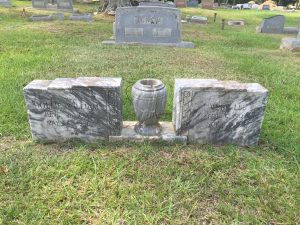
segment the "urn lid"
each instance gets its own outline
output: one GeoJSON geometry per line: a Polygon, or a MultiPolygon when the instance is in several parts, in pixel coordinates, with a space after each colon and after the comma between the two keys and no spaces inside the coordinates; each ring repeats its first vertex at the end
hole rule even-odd
{"type": "Polygon", "coordinates": [[[162,89],[166,87],[165,86],[160,80],[156,79],[141,79],[143,80],[139,80],[134,84],[133,88],[144,91],[157,91],[162,89]]]}

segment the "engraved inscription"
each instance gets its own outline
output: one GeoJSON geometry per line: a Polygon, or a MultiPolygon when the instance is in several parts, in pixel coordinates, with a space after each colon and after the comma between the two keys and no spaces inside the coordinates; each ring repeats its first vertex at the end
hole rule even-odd
{"type": "Polygon", "coordinates": [[[156,25],[162,24],[163,20],[163,18],[162,17],[150,16],[135,16],[134,19],[134,24],[141,25],[151,24],[156,25]]]}
{"type": "Polygon", "coordinates": [[[125,28],[125,36],[143,36],[143,28],[125,28]]]}
{"type": "Polygon", "coordinates": [[[171,37],[172,31],[172,29],[170,28],[153,28],[152,33],[154,38],[155,37],[171,37]]]}

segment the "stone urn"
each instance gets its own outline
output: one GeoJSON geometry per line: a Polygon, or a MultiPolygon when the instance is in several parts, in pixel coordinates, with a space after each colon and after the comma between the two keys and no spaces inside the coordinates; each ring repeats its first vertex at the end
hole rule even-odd
{"type": "Polygon", "coordinates": [[[154,79],[144,79],[138,81],[133,85],[132,90],[133,103],[134,109],[138,122],[135,126],[135,131],[139,134],[146,136],[160,135],[162,129],[159,123],[160,116],[164,113],[164,109],[166,104],[166,88],[164,84],[160,80],[154,79]]]}

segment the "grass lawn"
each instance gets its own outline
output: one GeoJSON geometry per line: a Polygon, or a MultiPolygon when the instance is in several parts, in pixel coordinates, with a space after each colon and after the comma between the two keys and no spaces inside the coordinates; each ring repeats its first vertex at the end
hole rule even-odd
{"type": "MultiPolygon", "coordinates": [[[[100,43],[112,36],[112,17],[97,15],[92,23],[67,21],[33,22],[21,17],[21,9],[32,4],[27,1],[13,1],[13,8],[0,8],[0,224],[192,224],[300,224],[300,53],[279,51],[280,39],[288,35],[256,34],[255,28],[263,18],[284,12],[269,12],[222,10],[213,11],[192,8],[182,9],[183,18],[187,15],[202,15],[210,17],[209,25],[183,24],[183,40],[192,41],[197,45],[194,49],[130,46],[105,46],[100,43]],[[144,78],[158,78],[167,85],[168,98],[164,120],[171,121],[174,78],[206,78],[247,82],[258,82],[268,89],[270,94],[259,146],[248,148],[230,146],[190,145],[167,145],[163,143],[111,144],[105,142],[89,145],[77,142],[43,145],[32,141],[23,97],[22,88],[33,79],[54,79],[58,77],[77,77],[81,76],[107,76],[123,78],[123,120],[135,120],[130,95],[131,86],[136,80],[144,78]],[[246,27],[221,27],[221,18],[245,19],[246,27]],[[214,11],[218,13],[216,24],[212,22],[214,11]]],[[[286,18],[286,26],[296,26],[300,17],[300,12],[284,14],[286,18]]],[[[97,5],[76,5],[83,12],[94,12],[97,5]]],[[[42,14],[50,12],[27,9],[27,16],[38,13],[42,14]]]]}

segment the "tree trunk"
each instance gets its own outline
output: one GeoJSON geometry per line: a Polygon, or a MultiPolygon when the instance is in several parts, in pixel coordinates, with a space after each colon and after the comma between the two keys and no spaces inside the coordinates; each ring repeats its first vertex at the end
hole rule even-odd
{"type": "Polygon", "coordinates": [[[132,0],[104,0],[104,3],[102,7],[101,12],[103,12],[109,14],[114,14],[115,10],[116,12],[117,7],[129,6],[133,5],[131,1],[132,0]]]}

